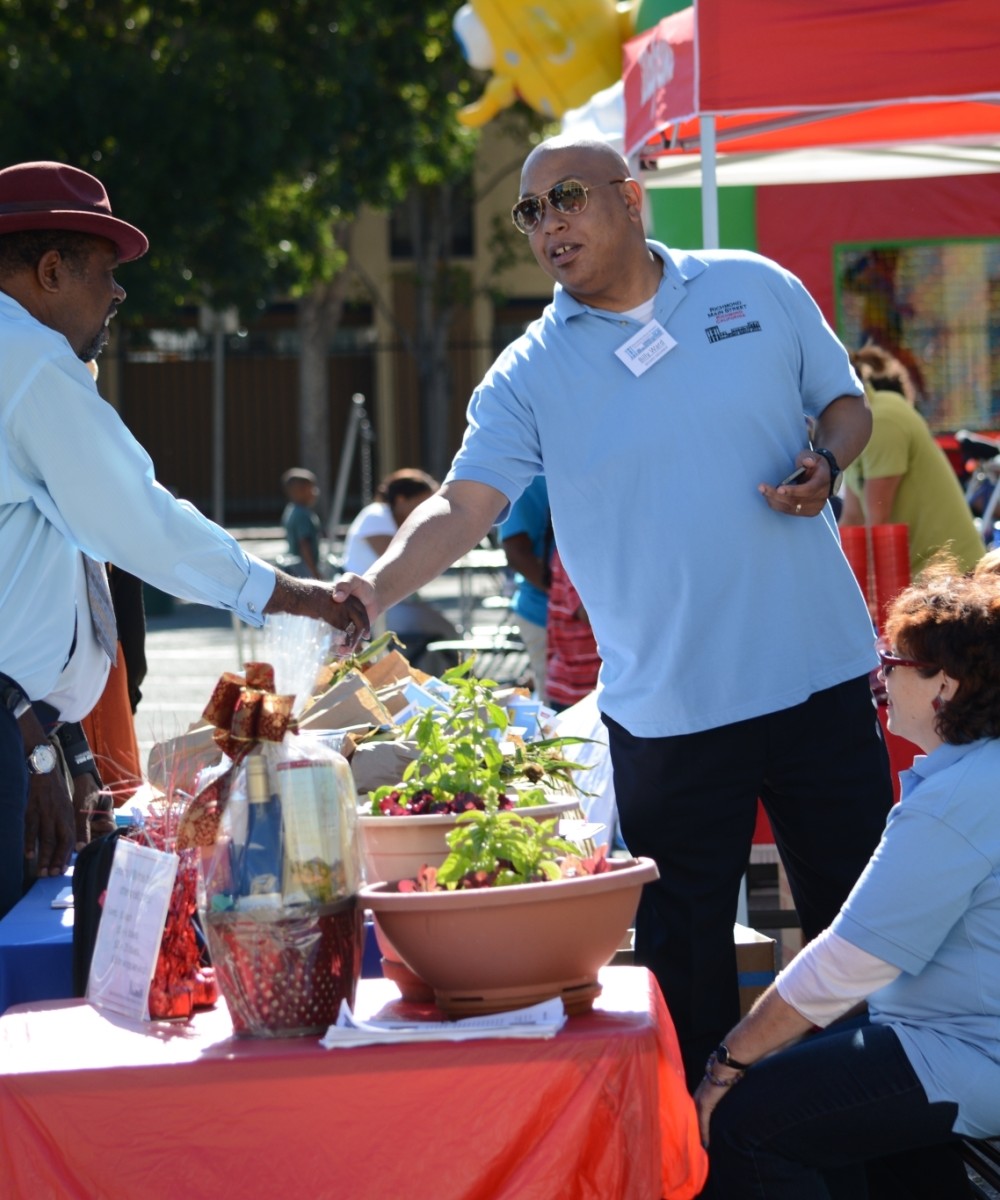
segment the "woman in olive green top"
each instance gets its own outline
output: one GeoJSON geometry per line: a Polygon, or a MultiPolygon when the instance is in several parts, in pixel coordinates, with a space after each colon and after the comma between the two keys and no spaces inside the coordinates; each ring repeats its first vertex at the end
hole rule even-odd
{"type": "Polygon", "coordinates": [[[963,570],[970,570],[986,551],[956,475],[924,419],[898,389],[905,385],[897,372],[903,368],[879,347],[868,346],[851,357],[865,385],[873,419],[872,435],[862,454],[845,470],[840,525],[907,524],[911,575],[915,576],[935,552],[947,546],[963,570]]]}

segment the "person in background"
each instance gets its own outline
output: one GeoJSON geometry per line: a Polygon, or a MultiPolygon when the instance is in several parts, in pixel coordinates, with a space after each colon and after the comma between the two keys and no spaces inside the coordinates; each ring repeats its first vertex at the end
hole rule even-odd
{"type": "MultiPolygon", "coordinates": [[[[89,833],[91,838],[101,831],[108,831],[104,814],[110,814],[112,828],[114,824],[112,808],[123,806],[141,784],[143,775],[134,721],[134,713],[141,697],[140,686],[146,674],[145,645],[145,614],[141,580],[119,568],[106,564],[117,635],[118,658],[111,668],[101,697],[90,712],[78,723],[57,727],[56,737],[60,740],[73,784],[73,798],[77,816],[77,848],[89,838],[82,838],[81,814],[90,813],[89,833]],[[97,792],[92,794],[91,787],[96,780],[97,792]]],[[[99,376],[98,362],[92,359],[86,365],[96,383],[99,376]]]]}
{"type": "Polygon", "coordinates": [[[1000,771],[1000,578],[988,568],[963,576],[954,559],[937,559],[891,603],[879,652],[888,696],[889,728],[925,751],[901,777],[902,799],[890,813],[880,845],[831,926],[801,952],[710,1057],[695,1098],[711,1162],[707,1197],[776,1200],[806,1197],[945,1200],[970,1194],[957,1139],[1000,1136],[1000,939],[1000,813],[996,797],[1000,771]],[[839,1020],[867,999],[866,1017],[839,1020]]]}
{"type": "MultiPolygon", "coordinates": [[[[362,508],[348,528],[343,549],[343,571],[361,574],[374,563],[389,544],[401,524],[434,493],[438,486],[437,481],[419,468],[402,468],[384,477],[377,488],[372,502],[362,508]]],[[[455,654],[428,653],[426,648],[432,641],[457,641],[459,633],[443,614],[414,592],[397,603],[384,615],[385,627],[394,632],[405,646],[409,661],[432,675],[456,664],[455,654]]]]}
{"type": "Polygon", "coordinates": [[[887,351],[871,342],[851,355],[852,362],[865,385],[872,414],[872,436],[856,460],[845,469],[842,491],[843,506],[839,519],[841,526],[907,524],[911,577],[915,577],[937,551],[949,547],[964,570],[971,568],[984,552],[985,547],[957,477],[923,417],[916,410],[910,398],[916,391],[906,367],[887,351]]]}
{"type": "Polygon", "coordinates": [[[120,266],[144,255],[149,241],[139,229],[113,215],[105,188],[95,176],[67,164],[43,161],[16,164],[0,170],[0,539],[3,590],[0,594],[0,917],[21,897],[25,876],[62,873],[74,848],[74,807],[33,701],[45,701],[60,687],[59,721],[77,721],[93,708],[118,657],[117,632],[105,565],[109,562],[178,597],[236,611],[246,622],[259,627],[271,611],[321,618],[344,632],[369,629],[362,604],[335,601],[331,584],[294,579],[246,553],[234,538],[156,483],[152,463],[111,406],[103,401],[85,364],[99,354],[109,339],[109,326],[126,294],[115,276],[120,266]],[[29,796],[28,774],[40,775],[29,796]]]}
{"type": "Polygon", "coordinates": [[[553,543],[547,488],[544,476],[535,477],[511,508],[508,516],[499,529],[499,537],[510,569],[515,572],[515,588],[510,608],[516,619],[519,634],[528,652],[535,696],[543,699],[546,693],[546,630],[549,582],[549,566],[553,543]]]}
{"type": "Polygon", "coordinates": [[[595,639],[585,608],[563,565],[558,548],[554,548],[551,560],[551,581],[547,611],[547,633],[546,702],[557,712],[576,704],[597,686],[601,662],[595,639]]]}
{"type": "Polygon", "coordinates": [[[291,573],[303,577],[317,579],[322,578],[320,567],[320,540],[321,524],[315,509],[319,496],[319,490],[314,473],[302,467],[293,467],[284,472],[281,480],[288,502],[283,511],[281,521],[286,536],[289,554],[299,562],[289,568],[291,573]]]}
{"type": "Polygon", "coordinates": [[[740,1013],[733,928],[760,798],[768,812],[806,938],[832,920],[877,843],[893,796],[888,761],[871,701],[868,673],[876,665],[869,612],[842,551],[829,503],[841,467],[860,453],[872,428],[868,405],[847,355],[800,281],[773,262],[744,251],[679,252],[644,236],[642,191],[621,156],[605,143],[559,137],[537,145],[526,160],[512,217],[555,287],[553,303],[496,361],[472,395],[466,438],[441,489],[405,523],[377,564],[339,581],[336,596],[363,601],[371,619],[478,543],[539,474],[546,477],[556,545],[592,623],[603,659],[598,701],[608,733],[622,837],[631,852],[655,859],[661,877],[644,888],[636,920],[636,960],[655,973],[672,1014],[691,1086],[701,1079],[705,1058],[740,1013]],[[806,416],[815,420],[813,445],[806,440],[806,416]]]}

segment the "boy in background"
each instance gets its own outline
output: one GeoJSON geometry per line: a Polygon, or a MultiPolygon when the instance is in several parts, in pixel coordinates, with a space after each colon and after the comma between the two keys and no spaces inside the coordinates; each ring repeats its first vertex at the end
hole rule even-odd
{"type": "Polygon", "coordinates": [[[300,560],[298,564],[289,564],[288,573],[301,577],[320,579],[319,560],[320,521],[315,509],[320,494],[315,475],[305,468],[293,467],[283,473],[282,482],[288,501],[282,515],[282,523],[286,536],[290,554],[300,560]]]}

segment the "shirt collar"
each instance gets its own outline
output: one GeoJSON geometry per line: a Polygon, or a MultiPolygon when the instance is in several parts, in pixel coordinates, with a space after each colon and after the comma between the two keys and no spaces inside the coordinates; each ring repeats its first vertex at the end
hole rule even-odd
{"type": "MultiPolygon", "coordinates": [[[[671,311],[682,300],[685,285],[707,268],[707,262],[695,255],[684,251],[674,251],[658,241],[647,239],[648,248],[664,262],[664,272],[657,292],[656,307],[659,311],[661,299],[673,293],[668,305],[671,311]]],[[[562,285],[557,283],[554,288],[553,307],[556,318],[564,323],[572,317],[588,313],[604,317],[618,318],[621,314],[605,309],[586,305],[575,299],[562,285]]]]}
{"type": "Polygon", "coordinates": [[[921,780],[925,780],[951,767],[970,753],[992,739],[979,739],[970,743],[960,744],[944,743],[927,755],[918,755],[910,768],[900,772],[901,791],[904,795],[915,787],[921,780]]]}

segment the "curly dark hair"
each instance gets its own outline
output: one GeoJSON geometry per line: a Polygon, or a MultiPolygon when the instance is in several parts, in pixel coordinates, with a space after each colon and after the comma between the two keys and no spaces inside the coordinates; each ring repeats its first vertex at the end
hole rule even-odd
{"type": "Polygon", "coordinates": [[[900,654],[935,666],[927,669],[916,668],[927,679],[941,669],[960,684],[951,700],[940,708],[934,723],[938,734],[946,743],[965,744],[981,738],[1000,738],[1000,576],[986,569],[963,575],[952,559],[938,557],[931,561],[914,583],[899,594],[891,605],[882,633],[900,654]]]}
{"type": "Polygon", "coordinates": [[[22,270],[33,268],[44,254],[55,248],[70,265],[71,269],[82,270],[94,249],[103,239],[98,236],[78,231],[45,229],[17,231],[0,235],[0,277],[7,277],[22,270]]]}

